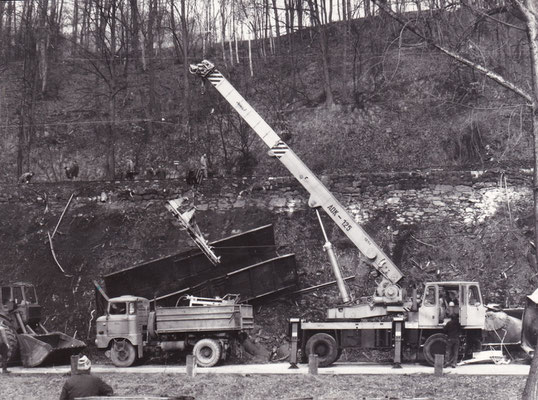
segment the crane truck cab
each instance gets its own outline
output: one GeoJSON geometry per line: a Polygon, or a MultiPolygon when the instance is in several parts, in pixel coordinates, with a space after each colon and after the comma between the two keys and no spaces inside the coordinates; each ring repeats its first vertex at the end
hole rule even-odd
{"type": "Polygon", "coordinates": [[[483,329],[485,322],[486,308],[483,302],[479,284],[476,282],[454,281],[448,281],[444,282],[435,282],[425,283],[424,290],[418,309],[417,315],[409,314],[409,320],[412,321],[416,318],[419,328],[437,328],[445,324],[450,318],[454,314],[459,316],[460,323],[464,329],[483,329]]]}

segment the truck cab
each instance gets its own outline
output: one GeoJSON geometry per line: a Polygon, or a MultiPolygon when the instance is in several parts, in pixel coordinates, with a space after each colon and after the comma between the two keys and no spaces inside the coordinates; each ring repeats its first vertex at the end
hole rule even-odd
{"type": "Polygon", "coordinates": [[[437,328],[443,325],[449,320],[452,315],[458,315],[462,326],[469,329],[483,329],[485,320],[486,307],[484,306],[478,282],[447,281],[445,282],[434,282],[426,283],[418,311],[418,323],[420,328],[437,328]]]}
{"type": "Polygon", "coordinates": [[[125,341],[138,348],[141,356],[142,350],[144,333],[147,331],[148,317],[150,309],[150,301],[144,298],[135,296],[122,296],[109,299],[107,306],[106,315],[101,316],[97,319],[96,328],[97,333],[95,342],[98,348],[104,349],[109,347],[112,342],[125,341]]]}

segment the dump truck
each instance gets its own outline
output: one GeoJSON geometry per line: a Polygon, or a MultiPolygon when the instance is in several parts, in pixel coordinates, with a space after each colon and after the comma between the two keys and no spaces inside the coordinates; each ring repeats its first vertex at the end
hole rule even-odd
{"type": "Polygon", "coordinates": [[[174,307],[162,307],[154,306],[154,302],[142,297],[126,295],[109,299],[106,314],[98,318],[96,324],[96,346],[104,351],[116,367],[128,367],[150,355],[158,355],[164,352],[191,352],[196,358],[197,366],[210,367],[227,358],[232,342],[242,340],[253,327],[253,311],[252,306],[238,303],[238,296],[228,295],[221,298],[203,298],[186,295],[182,297],[174,307]]]}
{"type": "MultiPolygon", "coordinates": [[[[318,354],[319,366],[327,366],[336,361],[344,348],[394,349],[394,365],[400,365],[404,352],[414,360],[422,358],[433,365],[435,354],[444,353],[448,339],[442,328],[450,315],[458,314],[463,330],[461,340],[463,353],[468,354],[481,349],[486,325],[487,308],[484,303],[478,282],[459,281],[426,283],[421,298],[417,298],[416,288],[409,299],[400,282],[404,276],[400,270],[329,190],[252,107],[210,61],[204,59],[201,63],[190,66],[190,72],[210,83],[237,112],[269,148],[269,155],[280,161],[306,190],[310,196],[308,203],[316,212],[325,241],[323,248],[326,252],[340,293],[341,304],[328,310],[326,321],[318,322],[292,318],[290,322],[290,333],[292,346],[290,361],[292,365],[312,354],[318,354]],[[356,298],[348,289],[342,275],[338,260],[324,228],[320,210],[324,211],[357,248],[365,261],[377,271],[379,279],[377,287],[372,295],[356,298]]],[[[491,310],[489,316],[490,323],[497,318],[491,310]]],[[[448,364],[454,361],[447,357],[444,363],[448,364]]],[[[493,327],[506,324],[489,323],[493,327]]]]}
{"type": "Polygon", "coordinates": [[[41,322],[42,307],[38,303],[35,287],[31,283],[18,282],[1,287],[0,323],[6,330],[9,343],[9,361],[14,362],[22,362],[23,367],[34,367],[46,364],[61,364],[70,362],[70,356],[80,352],[87,346],[84,342],[61,332],[49,332],[41,322]]]}

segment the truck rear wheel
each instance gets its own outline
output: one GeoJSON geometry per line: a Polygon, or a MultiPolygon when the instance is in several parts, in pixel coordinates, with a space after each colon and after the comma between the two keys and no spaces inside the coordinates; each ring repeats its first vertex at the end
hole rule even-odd
{"type": "Polygon", "coordinates": [[[311,354],[318,354],[318,363],[319,367],[325,367],[330,365],[338,359],[339,355],[338,347],[336,341],[334,337],[326,333],[318,333],[314,335],[307,341],[305,350],[307,358],[311,354]]]}
{"type": "Polygon", "coordinates": [[[448,338],[446,334],[441,333],[437,333],[432,335],[427,338],[424,344],[423,351],[424,357],[429,365],[434,366],[435,364],[435,354],[441,354],[445,356],[444,367],[452,363],[452,358],[454,358],[456,354],[452,354],[450,358],[446,358],[446,350],[448,347],[448,338]]]}
{"type": "Polygon", "coordinates": [[[111,359],[113,363],[116,367],[129,367],[133,365],[136,360],[136,350],[132,344],[126,340],[119,340],[114,342],[111,348],[111,359]]]}
{"type": "Polygon", "coordinates": [[[201,367],[212,367],[216,365],[219,361],[221,357],[222,353],[222,348],[219,342],[213,339],[206,338],[198,341],[194,346],[193,350],[193,354],[196,358],[197,365],[201,367]]]}

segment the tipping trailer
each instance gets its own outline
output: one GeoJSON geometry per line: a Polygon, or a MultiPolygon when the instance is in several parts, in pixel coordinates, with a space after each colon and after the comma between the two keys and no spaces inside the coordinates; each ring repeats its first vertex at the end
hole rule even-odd
{"type": "Polygon", "coordinates": [[[0,323],[6,330],[9,342],[9,361],[17,362],[19,357],[24,367],[34,367],[45,364],[62,364],[70,362],[70,356],[78,353],[86,347],[85,343],[62,332],[49,332],[41,322],[41,316],[42,308],[38,303],[35,287],[31,284],[18,282],[10,285],[2,286],[1,291],[0,323]]]}
{"type": "Polygon", "coordinates": [[[188,304],[183,306],[150,308],[151,302],[143,297],[131,296],[122,296],[109,299],[106,315],[99,317],[96,324],[97,333],[95,343],[99,349],[104,349],[116,367],[128,367],[149,354],[158,354],[164,352],[191,352],[196,358],[197,365],[204,367],[211,367],[227,357],[231,343],[236,340],[241,340],[246,333],[253,328],[253,306],[237,303],[237,296],[228,295],[223,298],[202,298],[190,296],[182,297],[188,304]]]}
{"type": "MultiPolygon", "coordinates": [[[[315,209],[326,242],[323,247],[327,253],[341,296],[342,304],[328,310],[325,322],[311,322],[295,318],[290,320],[290,328],[292,348],[290,360],[293,366],[297,361],[299,349],[301,355],[318,354],[319,366],[327,366],[337,360],[344,348],[377,348],[394,349],[394,364],[400,365],[405,349],[413,359],[424,358],[433,365],[434,354],[443,353],[449,338],[443,333],[443,326],[449,315],[458,314],[463,328],[462,343],[464,354],[481,349],[487,309],[484,304],[478,283],[461,281],[426,283],[420,302],[415,291],[409,300],[399,283],[404,276],[399,269],[326,187],[263,119],[210,61],[204,60],[198,64],[190,66],[190,72],[211,84],[238,113],[270,149],[269,155],[278,159],[310,194],[309,206],[315,209]],[[377,270],[381,279],[373,295],[356,299],[350,294],[343,279],[337,259],[325,231],[319,211],[321,209],[328,215],[357,248],[368,263],[377,270]],[[451,293],[452,301],[447,301],[447,296],[451,293]]],[[[490,313],[490,320],[495,320],[495,313],[490,313]]],[[[452,361],[448,357],[444,360],[447,364],[452,361]]]]}

